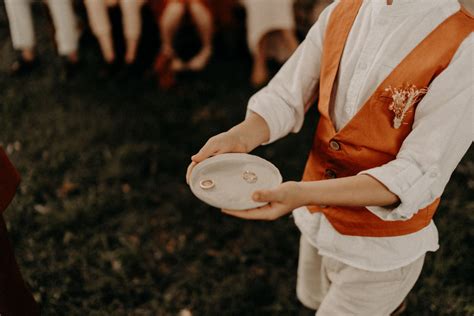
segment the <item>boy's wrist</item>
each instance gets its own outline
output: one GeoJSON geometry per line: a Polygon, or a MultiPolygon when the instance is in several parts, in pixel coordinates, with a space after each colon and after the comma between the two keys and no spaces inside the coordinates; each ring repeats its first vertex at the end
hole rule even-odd
{"type": "Polygon", "coordinates": [[[310,181],[312,182],[304,181],[300,181],[302,182],[298,182],[299,187],[298,200],[300,201],[301,205],[301,206],[316,205],[321,204],[320,200],[318,196],[319,190],[318,191],[316,187],[317,185],[317,181],[310,181]]]}

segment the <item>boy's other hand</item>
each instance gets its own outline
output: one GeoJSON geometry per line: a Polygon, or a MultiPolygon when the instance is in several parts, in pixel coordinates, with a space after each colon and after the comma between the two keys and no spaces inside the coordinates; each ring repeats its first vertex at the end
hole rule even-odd
{"type": "Polygon", "coordinates": [[[217,135],[209,139],[206,143],[199,151],[199,152],[191,157],[192,162],[187,169],[186,178],[186,182],[189,184],[190,175],[194,167],[199,163],[210,157],[226,153],[246,153],[249,151],[246,145],[240,136],[232,131],[228,131],[217,135]]]}
{"type": "Polygon", "coordinates": [[[252,198],[257,202],[268,202],[269,204],[258,208],[242,211],[222,210],[223,213],[243,219],[254,220],[266,220],[268,221],[275,220],[289,213],[295,209],[305,204],[304,201],[301,187],[299,182],[285,182],[276,188],[269,190],[262,190],[254,192],[252,198]]]}

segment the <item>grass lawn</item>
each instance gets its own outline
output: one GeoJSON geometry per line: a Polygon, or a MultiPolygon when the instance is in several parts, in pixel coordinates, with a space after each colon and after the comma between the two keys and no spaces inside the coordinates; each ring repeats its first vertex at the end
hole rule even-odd
{"type": "MultiPolygon", "coordinates": [[[[295,278],[299,234],[290,217],[271,223],[246,222],[226,217],[194,198],[184,181],[184,174],[191,155],[211,136],[232,126],[243,118],[247,101],[254,91],[248,86],[249,60],[235,57],[217,58],[204,73],[198,76],[185,76],[173,91],[161,92],[153,81],[139,77],[123,77],[104,80],[96,76],[99,57],[96,44],[89,38],[83,46],[83,70],[68,82],[58,79],[58,68],[49,35],[39,34],[42,66],[30,76],[14,79],[0,75],[0,141],[23,176],[23,181],[14,202],[5,214],[21,268],[45,315],[175,315],[187,308],[195,315],[297,315],[298,305],[295,299],[295,278]]],[[[406,315],[474,315],[472,246],[474,210],[474,151],[472,147],[454,174],[447,188],[440,208],[435,218],[440,232],[440,250],[428,255],[423,273],[409,297],[409,309],[406,315]]],[[[256,151],[261,156],[274,162],[286,180],[300,179],[317,118],[314,110],[309,115],[303,132],[256,151]]],[[[12,59],[8,29],[0,13],[0,69],[3,73],[12,59]]]]}

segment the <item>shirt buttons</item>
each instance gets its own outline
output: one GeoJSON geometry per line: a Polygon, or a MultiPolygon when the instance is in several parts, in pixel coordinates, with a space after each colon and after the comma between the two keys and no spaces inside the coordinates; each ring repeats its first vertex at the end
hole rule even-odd
{"type": "Polygon", "coordinates": [[[326,168],[325,173],[326,178],[331,179],[333,179],[337,177],[336,174],[337,173],[333,170],[331,169],[327,169],[326,168]]]}
{"type": "Polygon", "coordinates": [[[438,173],[434,172],[432,172],[428,175],[432,178],[434,178],[438,177],[438,173]]]}
{"type": "Polygon", "coordinates": [[[336,141],[335,140],[331,140],[329,143],[329,147],[333,150],[335,151],[339,151],[341,148],[340,144],[336,141]]]}

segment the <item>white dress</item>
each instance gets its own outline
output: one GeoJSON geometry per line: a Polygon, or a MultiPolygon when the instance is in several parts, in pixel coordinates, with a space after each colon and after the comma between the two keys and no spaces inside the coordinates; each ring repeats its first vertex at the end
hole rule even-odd
{"type": "MultiPolygon", "coordinates": [[[[247,14],[247,39],[249,48],[252,54],[256,51],[259,43],[263,37],[271,32],[279,30],[295,30],[294,10],[293,7],[294,0],[241,0],[242,5],[245,7],[247,14]]],[[[271,34],[267,42],[266,51],[274,58],[280,61],[284,61],[291,55],[292,51],[287,47],[278,34],[271,34]]]]}

